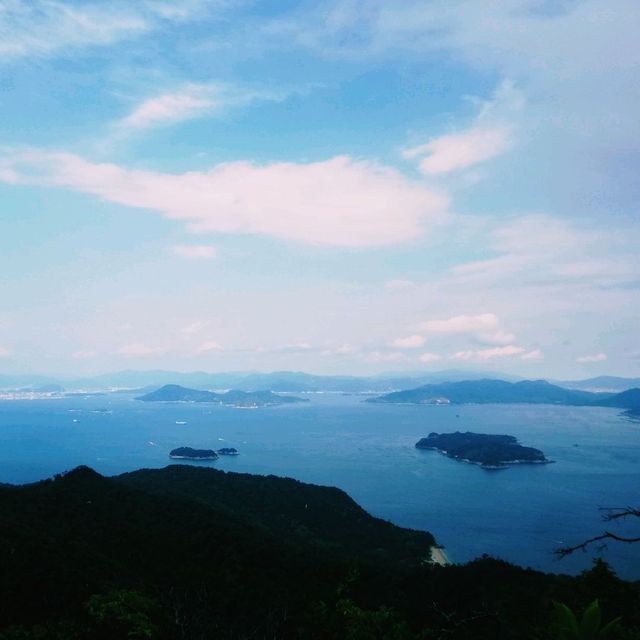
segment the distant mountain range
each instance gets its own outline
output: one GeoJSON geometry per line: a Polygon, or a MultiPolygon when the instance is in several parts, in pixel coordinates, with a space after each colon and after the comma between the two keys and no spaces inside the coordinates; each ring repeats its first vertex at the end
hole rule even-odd
{"type": "Polygon", "coordinates": [[[640,389],[632,389],[618,394],[606,393],[596,393],[567,389],[542,380],[511,383],[500,380],[486,379],[487,380],[452,382],[424,386],[403,391],[394,392],[366,400],[375,403],[414,404],[442,404],[446,403],[459,404],[513,404],[517,403],[538,404],[557,404],[579,406],[602,406],[615,407],[634,411],[640,408],[640,389]]]}
{"type": "Polygon", "coordinates": [[[550,379],[549,382],[566,388],[580,390],[596,392],[618,392],[633,388],[640,388],[640,378],[630,378],[611,376],[599,376],[583,380],[575,381],[557,381],[550,379]]]}
{"type": "Polygon", "coordinates": [[[60,385],[69,390],[153,389],[168,384],[176,384],[187,387],[213,390],[236,389],[247,391],[302,392],[384,392],[432,383],[497,377],[506,380],[518,380],[519,378],[500,373],[457,370],[448,370],[436,372],[395,372],[373,376],[316,375],[303,372],[281,371],[265,373],[257,372],[223,372],[219,373],[197,372],[179,372],[159,370],[145,371],[124,371],[85,378],[74,378],[16,375],[0,375],[0,389],[27,390],[35,391],[48,385],[60,385]]]}
{"type": "MultiPolygon", "coordinates": [[[[391,372],[374,376],[315,375],[303,372],[281,371],[267,373],[253,372],[224,372],[218,373],[153,370],[149,371],[124,371],[83,378],[70,378],[34,375],[0,375],[0,389],[6,389],[38,393],[60,391],[64,388],[71,391],[136,390],[140,393],[153,390],[170,383],[194,389],[221,390],[235,389],[244,391],[303,392],[385,393],[404,389],[411,389],[427,385],[491,379],[509,382],[518,382],[524,379],[497,372],[458,370],[446,370],[434,372],[411,371],[407,372],[391,372]]],[[[579,381],[562,381],[548,380],[551,384],[567,389],[594,392],[618,392],[640,386],[640,378],[627,378],[611,376],[601,376],[579,381]]]]}
{"type": "Polygon", "coordinates": [[[239,390],[233,390],[223,393],[216,393],[209,391],[192,389],[176,385],[166,385],[158,389],[135,399],[148,402],[180,402],[213,403],[236,407],[257,407],[302,402],[307,400],[293,396],[284,396],[275,394],[270,391],[247,392],[239,390]]]}

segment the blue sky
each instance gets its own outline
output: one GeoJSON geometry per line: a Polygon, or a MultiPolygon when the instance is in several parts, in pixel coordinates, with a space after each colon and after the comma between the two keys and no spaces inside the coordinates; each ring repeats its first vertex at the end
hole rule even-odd
{"type": "Polygon", "coordinates": [[[351,0],[261,2],[248,0],[104,2],[0,0],[0,371],[90,373],[128,368],[196,370],[298,369],[331,373],[460,368],[504,371],[527,376],[582,377],[601,374],[640,375],[640,226],[639,221],[640,105],[640,5],[634,0],[527,0],[479,1],[410,0],[400,3],[351,0]]]}

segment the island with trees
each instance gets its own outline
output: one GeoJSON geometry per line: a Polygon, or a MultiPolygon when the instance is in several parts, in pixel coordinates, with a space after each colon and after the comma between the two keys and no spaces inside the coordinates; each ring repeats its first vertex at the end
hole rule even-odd
{"type": "Polygon", "coordinates": [[[513,464],[526,463],[549,463],[543,452],[535,448],[520,445],[514,436],[506,435],[481,434],[469,432],[460,432],[441,434],[433,432],[414,445],[418,449],[436,450],[454,459],[477,464],[486,469],[503,469],[513,464]]]}
{"type": "Polygon", "coordinates": [[[147,402],[175,402],[210,403],[239,408],[254,408],[277,405],[305,402],[308,400],[296,396],[276,394],[270,391],[257,391],[249,392],[238,390],[232,390],[222,393],[193,389],[173,384],[169,384],[135,399],[147,402]]]}
{"type": "Polygon", "coordinates": [[[173,459],[202,460],[214,460],[218,458],[218,454],[214,450],[208,449],[196,449],[189,447],[179,447],[170,451],[169,456],[173,459]]]}

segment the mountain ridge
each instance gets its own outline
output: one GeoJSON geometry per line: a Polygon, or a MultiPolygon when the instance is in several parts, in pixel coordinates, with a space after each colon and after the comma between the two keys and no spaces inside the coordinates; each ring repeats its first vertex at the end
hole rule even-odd
{"type": "Polygon", "coordinates": [[[367,399],[367,402],[378,403],[411,404],[489,404],[493,403],[506,404],[524,403],[529,404],[558,404],[574,406],[607,406],[633,410],[640,406],[640,389],[628,390],[619,394],[591,392],[567,389],[550,383],[544,380],[528,380],[512,383],[500,380],[487,379],[478,381],[466,381],[423,386],[367,399]]]}

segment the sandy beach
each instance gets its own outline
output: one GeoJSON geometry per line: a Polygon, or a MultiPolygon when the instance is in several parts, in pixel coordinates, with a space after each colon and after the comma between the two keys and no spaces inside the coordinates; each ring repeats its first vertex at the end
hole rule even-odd
{"type": "Polygon", "coordinates": [[[450,564],[450,562],[443,549],[435,546],[431,548],[431,559],[433,563],[443,566],[450,564]]]}

